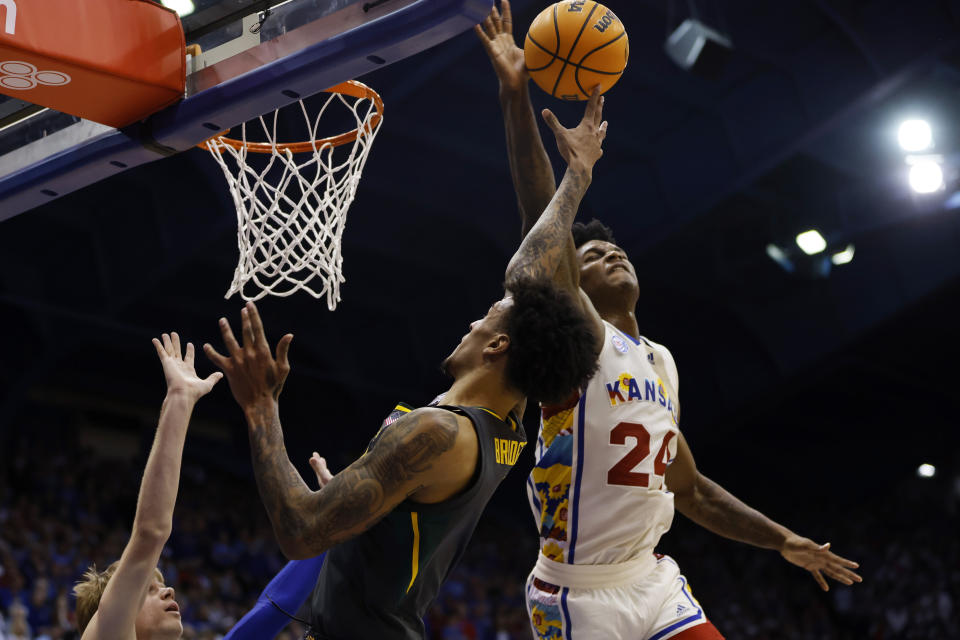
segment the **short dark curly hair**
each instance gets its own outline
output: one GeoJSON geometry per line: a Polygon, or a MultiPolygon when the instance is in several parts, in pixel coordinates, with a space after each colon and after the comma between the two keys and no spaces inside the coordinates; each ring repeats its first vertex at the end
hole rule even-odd
{"type": "Polygon", "coordinates": [[[595,372],[598,366],[593,329],[572,296],[545,279],[520,278],[507,282],[505,287],[512,295],[513,303],[501,321],[501,328],[511,337],[506,370],[507,383],[528,396],[544,403],[556,403],[567,399],[571,393],[585,384],[595,372]]]}
{"type": "Polygon", "coordinates": [[[593,219],[586,224],[577,222],[572,225],[572,230],[575,246],[578,248],[582,245],[592,240],[600,240],[615,244],[616,242],[611,229],[596,219],[593,219]]]}

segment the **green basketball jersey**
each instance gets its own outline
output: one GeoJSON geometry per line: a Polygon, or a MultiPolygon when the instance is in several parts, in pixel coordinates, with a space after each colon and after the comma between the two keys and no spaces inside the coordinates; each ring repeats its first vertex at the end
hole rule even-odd
{"type": "MultiPolygon", "coordinates": [[[[511,414],[505,421],[484,407],[437,406],[468,417],[476,430],[479,446],[476,470],[470,483],[461,493],[442,503],[427,504],[405,501],[364,533],[329,550],[314,590],[303,610],[312,626],[305,637],[317,640],[392,639],[423,639],[425,632],[422,618],[441,585],[463,554],[479,519],[492,494],[515,463],[527,440],[521,423],[511,414]]],[[[396,420],[396,413],[410,411],[402,404],[387,420],[371,444],[396,420]]]]}

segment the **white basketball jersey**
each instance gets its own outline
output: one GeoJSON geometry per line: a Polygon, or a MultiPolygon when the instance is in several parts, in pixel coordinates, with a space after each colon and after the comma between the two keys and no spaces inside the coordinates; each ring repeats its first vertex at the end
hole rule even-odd
{"type": "Polygon", "coordinates": [[[529,500],[541,535],[541,553],[552,560],[572,564],[613,564],[628,561],[651,552],[672,521],[674,511],[673,494],[667,490],[664,477],[666,468],[676,455],[679,411],[677,369],[668,349],[642,338],[638,341],[605,322],[605,336],[597,372],[583,391],[562,405],[543,408],[534,467],[527,484],[529,500]]]}

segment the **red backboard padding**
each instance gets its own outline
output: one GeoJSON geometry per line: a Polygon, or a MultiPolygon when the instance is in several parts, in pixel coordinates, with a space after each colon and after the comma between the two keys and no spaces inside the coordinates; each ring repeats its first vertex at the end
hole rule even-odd
{"type": "Polygon", "coordinates": [[[180,21],[175,12],[148,0],[0,0],[0,92],[8,96],[116,127],[131,124],[183,98],[185,85],[185,41],[180,21]]]}

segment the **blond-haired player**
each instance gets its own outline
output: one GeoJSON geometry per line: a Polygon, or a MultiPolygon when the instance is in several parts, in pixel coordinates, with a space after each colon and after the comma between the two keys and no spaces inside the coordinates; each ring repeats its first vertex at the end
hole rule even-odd
{"type": "MultiPolygon", "coordinates": [[[[722,536],[780,552],[786,560],[809,571],[825,591],[827,576],[848,585],[861,580],[852,570],[857,564],[767,518],[743,503],[698,471],[679,425],[678,375],[669,350],[640,336],[635,312],[640,287],[633,267],[606,227],[595,221],[569,233],[567,261],[559,268],[580,287],[603,322],[599,370],[581,391],[559,406],[544,407],[534,469],[527,487],[541,536],[541,550],[527,585],[527,606],[538,640],[610,640],[622,637],[638,640],[715,640],[723,638],[708,620],[673,559],[652,553],[662,534],[669,529],[675,508],[702,526],[722,536]]],[[[477,32],[499,78],[510,164],[526,234],[556,190],[554,174],[539,134],[530,99],[523,52],[514,41],[509,0],[502,0],[503,14],[494,9],[477,32]]],[[[557,119],[545,111],[546,122],[556,133],[557,119]]]]}
{"type": "Polygon", "coordinates": [[[153,341],[166,378],[167,393],[163,403],[155,437],[144,471],[131,536],[119,560],[100,573],[92,567],[74,590],[77,600],[77,622],[82,640],[164,640],[181,638],[183,629],[173,588],[165,585],[157,564],[162,550],[172,531],[172,518],[178,490],[181,461],[189,421],[196,401],[208,393],[223,376],[218,371],[203,379],[198,377],[194,368],[194,347],[188,342],[183,356],[179,336],[176,332],[153,341]]]}

